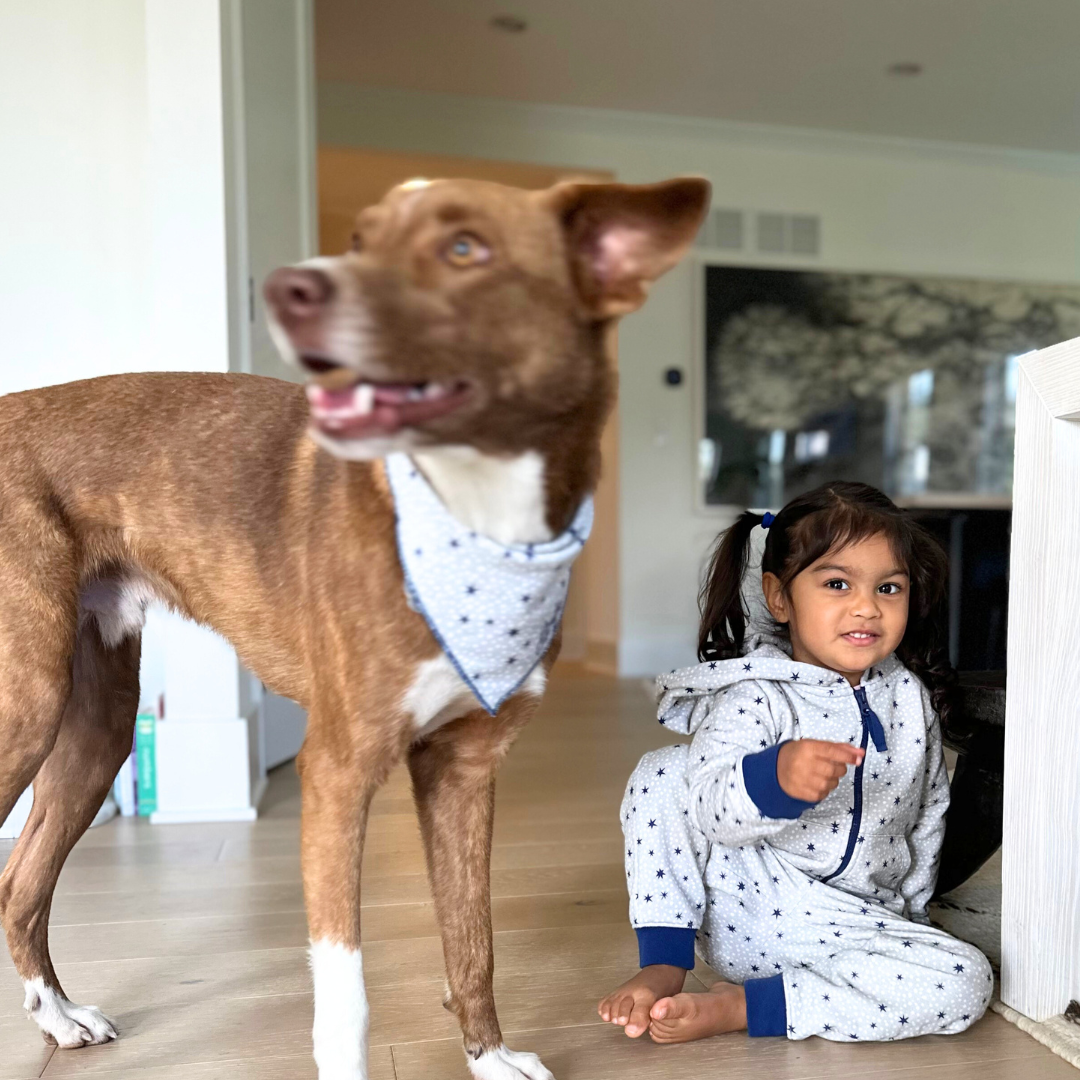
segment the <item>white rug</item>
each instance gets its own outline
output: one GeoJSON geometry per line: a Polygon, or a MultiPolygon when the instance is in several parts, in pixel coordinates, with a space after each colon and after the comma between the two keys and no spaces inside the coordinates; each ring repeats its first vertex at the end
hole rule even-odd
{"type": "MultiPolygon", "coordinates": [[[[1000,851],[973,878],[931,906],[931,921],[952,935],[976,945],[989,959],[996,973],[1000,975],[1001,881],[1000,851]]],[[[1005,1005],[996,995],[990,1008],[1074,1066],[1080,1069],[1080,1026],[1061,1015],[1042,1022],[1033,1021],[1005,1005]]]]}

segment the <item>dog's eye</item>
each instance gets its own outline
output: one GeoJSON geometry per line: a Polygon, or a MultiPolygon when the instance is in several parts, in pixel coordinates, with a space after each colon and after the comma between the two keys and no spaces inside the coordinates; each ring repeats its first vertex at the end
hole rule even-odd
{"type": "Polygon", "coordinates": [[[470,233],[459,233],[450,242],[444,250],[443,255],[444,259],[453,266],[459,268],[466,268],[486,263],[491,257],[490,249],[477,237],[470,233]]]}

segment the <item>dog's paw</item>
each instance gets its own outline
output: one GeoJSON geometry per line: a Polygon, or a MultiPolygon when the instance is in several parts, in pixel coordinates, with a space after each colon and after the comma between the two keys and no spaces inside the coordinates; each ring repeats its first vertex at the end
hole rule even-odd
{"type": "Polygon", "coordinates": [[[105,1043],[117,1038],[118,1034],[114,1024],[96,1007],[75,1005],[55,989],[44,985],[43,980],[35,979],[26,983],[26,993],[24,1007],[29,1015],[38,1025],[46,1042],[64,1049],[70,1049],[105,1043]]]}
{"type": "Polygon", "coordinates": [[[504,1044],[494,1049],[483,1052],[478,1058],[468,1057],[469,1068],[476,1080],[554,1080],[552,1073],[544,1066],[537,1055],[530,1053],[510,1051],[504,1044]]]}

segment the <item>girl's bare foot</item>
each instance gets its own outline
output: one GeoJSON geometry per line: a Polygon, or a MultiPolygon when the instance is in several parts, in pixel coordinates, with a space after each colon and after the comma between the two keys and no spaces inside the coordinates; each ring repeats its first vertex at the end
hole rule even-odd
{"type": "Polygon", "coordinates": [[[744,987],[719,981],[705,993],[682,993],[656,1001],[651,1010],[649,1029],[651,1038],[657,1043],[673,1043],[691,1041],[747,1028],[744,987]]]}
{"type": "Polygon", "coordinates": [[[643,968],[631,979],[607,996],[599,1003],[598,1012],[602,1019],[624,1027],[627,1036],[634,1038],[641,1036],[650,1027],[650,1010],[659,999],[672,1000],[671,995],[679,994],[684,984],[686,973],[685,969],[668,965],[650,965],[643,968]]]}

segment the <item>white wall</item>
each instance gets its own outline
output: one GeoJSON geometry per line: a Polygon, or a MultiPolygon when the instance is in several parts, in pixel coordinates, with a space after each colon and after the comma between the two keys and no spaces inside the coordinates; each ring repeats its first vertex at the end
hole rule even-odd
{"type": "MultiPolygon", "coordinates": [[[[706,174],[715,186],[714,205],[736,208],[814,213],[822,217],[823,253],[819,265],[855,269],[1069,282],[1080,281],[1080,157],[960,147],[604,111],[531,105],[322,83],[318,89],[320,142],[614,170],[621,180],[642,183],[681,173],[706,174]]],[[[695,266],[686,263],[657,286],[644,310],[624,322],[619,339],[621,382],[621,623],[620,664],[623,674],[645,674],[692,661],[696,632],[696,578],[706,546],[730,518],[695,507],[695,379],[675,391],[662,385],[662,370],[673,363],[691,369],[697,346],[695,266]]]]}
{"type": "Polygon", "coordinates": [[[147,257],[146,139],[148,122],[144,0],[39,0],[31,4],[0,4],[0,154],[0,306],[5,346],[0,359],[0,394],[102,373],[138,369],[144,352],[147,257]]]}
{"type": "MultiPolygon", "coordinates": [[[[224,252],[226,231],[218,0],[198,0],[179,7],[167,0],[41,0],[33,5],[4,4],[0,9],[0,138],[5,164],[0,172],[0,321],[5,327],[5,348],[0,360],[0,394],[114,373],[155,370],[229,370],[224,252]]],[[[174,617],[158,611],[148,624],[143,641],[143,694],[150,701],[164,689],[164,640],[174,617]]]]}

